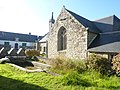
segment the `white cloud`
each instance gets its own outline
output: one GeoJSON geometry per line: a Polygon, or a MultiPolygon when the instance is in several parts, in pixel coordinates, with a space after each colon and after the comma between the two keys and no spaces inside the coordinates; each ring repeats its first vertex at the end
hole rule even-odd
{"type": "Polygon", "coordinates": [[[25,0],[0,0],[0,30],[3,31],[15,32],[20,33],[27,33],[31,32],[32,34],[43,35],[46,33],[47,33],[48,29],[48,26],[45,26],[49,24],[47,22],[47,24],[43,21],[39,20],[41,19],[37,17],[39,16],[37,15],[30,10],[30,9],[25,2],[25,0]]]}

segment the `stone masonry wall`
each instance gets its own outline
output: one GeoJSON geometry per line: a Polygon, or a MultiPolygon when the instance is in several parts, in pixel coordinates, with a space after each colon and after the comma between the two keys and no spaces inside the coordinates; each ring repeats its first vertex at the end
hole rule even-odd
{"type": "Polygon", "coordinates": [[[53,27],[49,33],[48,38],[48,58],[54,58],[60,55],[62,55],[69,58],[74,59],[83,59],[87,57],[87,31],[85,27],[81,24],[71,15],[64,9],[63,8],[59,16],[58,17],[56,22],[53,27]],[[57,46],[58,34],[59,28],[63,26],[65,29],[66,27],[67,37],[67,48],[66,50],[58,51],[57,50],[57,46]]]}

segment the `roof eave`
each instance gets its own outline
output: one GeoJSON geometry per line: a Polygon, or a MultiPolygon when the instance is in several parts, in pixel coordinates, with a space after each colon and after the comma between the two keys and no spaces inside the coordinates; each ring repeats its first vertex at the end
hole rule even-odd
{"type": "Polygon", "coordinates": [[[113,52],[115,51],[111,52],[106,51],[102,52],[104,51],[99,51],[91,50],[87,50],[88,52],[95,53],[120,53],[120,52],[113,52]]]}
{"type": "Polygon", "coordinates": [[[99,34],[101,32],[97,31],[99,32],[93,30],[88,27],[87,26],[86,30],[91,32],[94,33],[99,34]]]}

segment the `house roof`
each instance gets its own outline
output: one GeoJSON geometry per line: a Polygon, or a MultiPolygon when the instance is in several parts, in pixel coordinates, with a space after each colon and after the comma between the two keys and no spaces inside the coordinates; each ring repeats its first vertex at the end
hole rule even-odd
{"type": "Polygon", "coordinates": [[[48,34],[49,33],[45,34],[39,42],[46,42],[48,38],[48,34]]]}
{"type": "Polygon", "coordinates": [[[17,37],[19,40],[19,41],[26,42],[34,42],[38,39],[36,35],[23,34],[17,33],[8,32],[0,31],[0,40],[4,40],[15,41],[17,37]]]}
{"type": "Polygon", "coordinates": [[[88,51],[93,52],[120,52],[120,31],[116,31],[112,32],[104,33],[98,35],[97,37],[93,42],[88,48],[88,51]]]}
{"type": "Polygon", "coordinates": [[[75,13],[67,9],[66,10],[76,19],[86,28],[88,28],[89,31],[98,33],[99,32],[100,32],[98,28],[95,26],[93,22],[75,13]]]}
{"type": "Polygon", "coordinates": [[[115,42],[111,43],[100,46],[89,49],[87,50],[90,52],[100,52],[113,53],[120,53],[120,42],[115,42]]]}
{"type": "Polygon", "coordinates": [[[120,19],[114,15],[107,17],[94,21],[93,20],[94,23],[99,29],[102,33],[106,32],[119,31],[120,31],[120,19]]]}

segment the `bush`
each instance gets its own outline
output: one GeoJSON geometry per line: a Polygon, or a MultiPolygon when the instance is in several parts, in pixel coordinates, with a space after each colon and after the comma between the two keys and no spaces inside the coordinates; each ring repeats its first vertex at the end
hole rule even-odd
{"type": "Polygon", "coordinates": [[[113,71],[114,69],[116,73],[119,77],[120,75],[120,52],[119,54],[113,57],[112,62],[113,66],[112,69],[113,67],[113,71]]]}
{"type": "Polygon", "coordinates": [[[56,70],[60,70],[58,71],[62,70],[63,73],[66,73],[66,71],[71,70],[71,69],[81,73],[82,72],[86,70],[86,66],[84,61],[80,60],[73,60],[62,57],[58,57],[54,59],[52,59],[51,58],[50,63],[53,69],[56,70]]]}
{"type": "Polygon", "coordinates": [[[86,61],[86,65],[88,69],[92,69],[96,71],[97,71],[101,72],[99,73],[103,75],[105,74],[109,74],[109,71],[111,71],[111,65],[109,60],[101,56],[95,55],[97,54],[94,54],[90,55],[86,61]]]}
{"type": "Polygon", "coordinates": [[[25,51],[26,56],[28,56],[28,58],[27,59],[35,61],[38,61],[38,59],[39,58],[35,57],[40,55],[39,51],[32,49],[31,50],[29,49],[25,51]]]}
{"type": "Polygon", "coordinates": [[[40,55],[39,51],[33,49],[29,50],[31,49],[27,49],[25,52],[26,56],[32,57],[35,56],[39,56],[40,55]]]}

